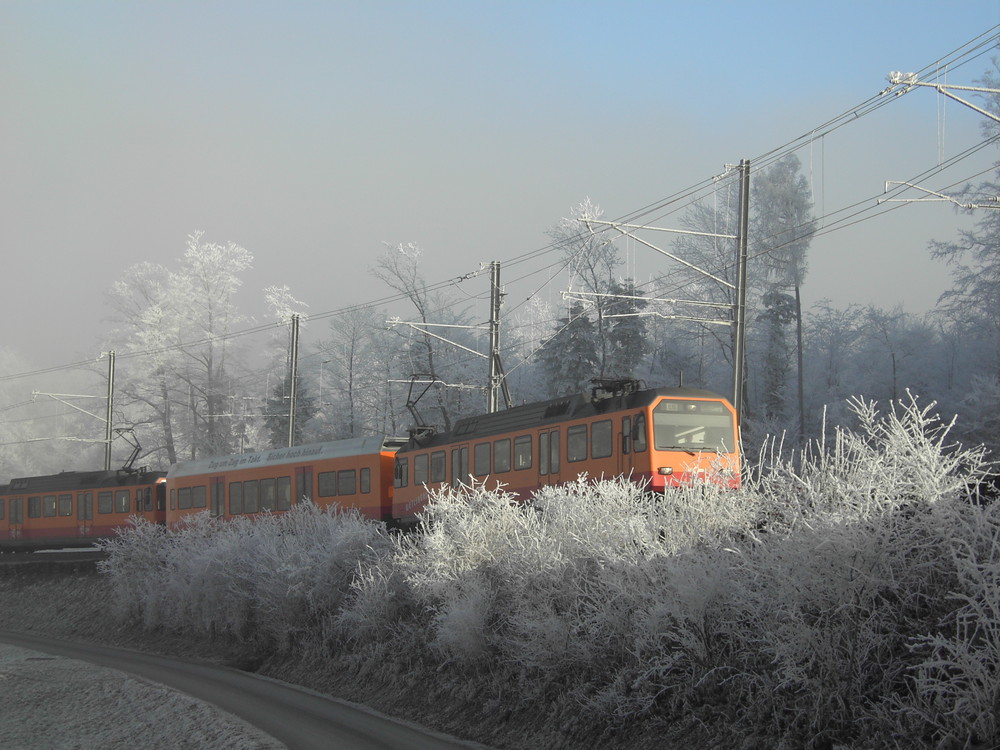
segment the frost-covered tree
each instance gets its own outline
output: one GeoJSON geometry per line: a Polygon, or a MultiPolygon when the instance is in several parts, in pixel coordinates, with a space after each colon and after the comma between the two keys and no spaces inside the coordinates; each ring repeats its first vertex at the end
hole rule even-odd
{"type": "MultiPolygon", "coordinates": [[[[468,326],[468,316],[440,291],[429,286],[420,268],[421,248],[412,242],[387,247],[371,271],[375,277],[405,297],[411,304],[416,315],[413,321],[419,328],[397,327],[399,347],[399,368],[404,378],[416,375],[435,378],[441,383],[426,395],[430,402],[420,402],[423,407],[432,409],[421,413],[423,418],[449,431],[454,420],[468,412],[481,409],[481,401],[463,395],[464,388],[450,388],[440,384],[469,385],[483,384],[485,367],[480,374],[474,371],[468,356],[449,344],[431,335],[429,325],[436,324],[468,326]]],[[[449,339],[474,350],[477,343],[469,332],[450,328],[449,339]]]]}
{"type": "MultiPolygon", "coordinates": [[[[796,359],[799,435],[803,437],[805,432],[804,391],[802,351],[803,323],[800,292],[807,270],[807,250],[815,232],[811,192],[806,178],[800,174],[801,163],[796,155],[789,154],[755,176],[752,189],[751,216],[751,242],[754,257],[766,270],[769,288],[764,298],[766,310],[765,319],[769,335],[784,339],[783,325],[794,321],[796,329],[796,359]],[[781,299],[782,290],[791,290],[793,315],[788,319],[767,303],[781,299]]],[[[767,397],[772,400],[767,411],[784,411],[784,404],[773,403],[778,391],[771,387],[767,397]]],[[[776,385],[783,372],[764,373],[765,380],[776,385]]],[[[784,370],[783,364],[771,358],[765,358],[766,364],[784,370]]],[[[768,344],[770,352],[782,346],[778,340],[768,344]]]]}
{"type": "Polygon", "coordinates": [[[130,267],[107,295],[121,327],[111,335],[118,353],[144,353],[126,370],[121,370],[120,393],[132,395],[127,407],[136,409],[133,420],[150,426],[140,441],[169,464],[179,459],[229,453],[233,449],[235,432],[231,406],[230,379],[231,360],[237,353],[228,337],[244,319],[237,309],[235,296],[242,283],[241,274],[252,266],[253,254],[233,242],[222,244],[204,242],[200,231],[189,236],[186,249],[175,272],[149,263],[130,267]]]}
{"type": "Polygon", "coordinates": [[[611,307],[619,303],[610,295],[616,293],[617,269],[620,264],[619,254],[612,238],[605,232],[594,232],[585,219],[600,219],[603,215],[603,210],[588,198],[572,209],[571,216],[562,219],[547,232],[555,247],[559,248],[570,275],[571,287],[587,293],[593,313],[590,317],[594,330],[595,370],[590,377],[605,377],[615,366],[613,359],[615,345],[612,341],[612,331],[614,326],[607,317],[611,312],[611,307]]]}

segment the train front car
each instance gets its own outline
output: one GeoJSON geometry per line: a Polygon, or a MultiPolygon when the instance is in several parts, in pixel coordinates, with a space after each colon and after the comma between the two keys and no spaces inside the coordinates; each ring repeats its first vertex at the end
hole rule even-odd
{"type": "Polygon", "coordinates": [[[648,478],[650,488],[655,491],[700,481],[706,481],[734,488],[740,486],[740,457],[738,449],[738,431],[735,411],[727,400],[713,393],[692,389],[661,389],[643,417],[649,428],[648,433],[633,440],[633,447],[640,440],[648,441],[648,462],[644,459],[641,475],[648,478]]]}
{"type": "Polygon", "coordinates": [[[524,499],[540,487],[575,481],[582,473],[591,479],[627,477],[647,485],[653,492],[690,482],[707,481],[730,487],[740,486],[740,465],[735,409],[722,397],[705,390],[685,388],[640,389],[633,381],[616,381],[585,394],[520,406],[497,413],[461,419],[448,434],[417,433],[396,455],[393,517],[403,525],[412,524],[435,488],[482,482],[487,489],[501,486],[524,499]]]}
{"type": "Polygon", "coordinates": [[[229,518],[287,511],[303,497],[324,508],[337,504],[344,508],[355,508],[364,516],[373,520],[388,520],[392,493],[392,468],[395,451],[403,440],[385,437],[365,437],[268,450],[261,452],[209,458],[174,464],[167,475],[168,499],[167,524],[175,529],[186,516],[207,511],[214,518],[229,518]]]}
{"type": "Polygon", "coordinates": [[[153,523],[165,523],[164,472],[135,472],[93,471],[89,472],[65,472],[54,475],[14,478],[4,490],[4,518],[0,525],[0,547],[10,550],[30,550],[88,546],[114,536],[116,531],[129,526],[133,517],[139,517],[153,523]]]}

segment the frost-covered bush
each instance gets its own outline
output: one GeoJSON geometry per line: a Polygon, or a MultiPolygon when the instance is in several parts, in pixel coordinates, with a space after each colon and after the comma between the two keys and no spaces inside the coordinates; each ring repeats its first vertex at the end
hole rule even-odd
{"type": "Polygon", "coordinates": [[[287,513],[226,521],[211,520],[207,513],[193,516],[178,530],[169,530],[140,521],[105,545],[109,555],[102,568],[111,576],[121,614],[147,627],[195,631],[213,636],[226,636],[259,646],[284,648],[307,637],[316,643],[333,637],[332,620],[363,559],[376,555],[390,543],[383,526],[362,518],[356,511],[322,510],[309,503],[300,503],[287,513]]]}
{"type": "Polygon", "coordinates": [[[478,689],[480,704],[545,711],[555,705],[566,726],[598,723],[619,728],[664,724],[711,733],[719,747],[997,747],[1000,661],[1000,506],[983,503],[972,490],[989,469],[982,451],[949,443],[950,426],[912,398],[885,410],[860,399],[853,402],[854,426],[837,428],[802,453],[785,457],[779,443],[764,447],[756,464],[748,460],[741,490],[698,484],[656,495],[629,481],[579,481],[542,489],[526,503],[506,492],[477,486],[435,491],[414,535],[391,534],[351,513],[325,514],[306,505],[287,515],[222,525],[202,516],[178,532],[140,524],[111,543],[106,568],[115,579],[124,614],[144,624],[224,634],[261,647],[315,648],[338,642],[338,655],[366,676],[398,689],[431,688],[462,700],[478,689]]]}

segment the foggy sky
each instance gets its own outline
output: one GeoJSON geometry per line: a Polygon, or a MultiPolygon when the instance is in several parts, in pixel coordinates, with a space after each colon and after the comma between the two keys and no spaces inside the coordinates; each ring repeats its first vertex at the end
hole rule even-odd
{"type": "MultiPolygon", "coordinates": [[[[108,310],[102,295],[126,267],[144,260],[175,267],[191,232],[204,229],[206,242],[237,242],[255,255],[255,268],[246,278],[242,306],[262,316],[261,288],[283,283],[316,314],[386,296],[388,290],[365,271],[386,243],[415,242],[424,247],[428,280],[450,278],[546,246],[545,231],[588,196],[605,209],[607,219],[624,215],[794,139],[882,89],[889,70],[918,70],[1000,22],[1000,2],[977,0],[947,6],[930,2],[741,3],[623,2],[76,2],[3,0],[0,6],[0,151],[4,276],[2,346],[20,352],[32,366],[48,366],[97,356],[108,310]]],[[[884,180],[906,180],[981,140],[980,115],[921,89],[798,154],[814,190],[817,216],[879,192],[884,180]]],[[[970,222],[943,204],[919,204],[814,240],[803,294],[806,307],[819,299],[925,311],[948,284],[947,268],[927,256],[928,239],[948,239],[970,222]]],[[[936,189],[970,178],[997,158],[989,149],[927,186],[936,189]]],[[[947,75],[952,84],[972,84],[990,64],[987,56],[947,75]]],[[[660,257],[636,255],[639,275],[656,272],[660,257]]],[[[526,279],[528,294],[544,279],[526,279]]]]}

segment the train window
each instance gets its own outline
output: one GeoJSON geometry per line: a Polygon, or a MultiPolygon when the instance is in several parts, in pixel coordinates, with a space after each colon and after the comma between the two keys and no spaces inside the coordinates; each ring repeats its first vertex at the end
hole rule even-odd
{"type": "Polygon", "coordinates": [[[622,418],[622,438],[621,445],[622,453],[626,455],[631,452],[631,443],[632,439],[631,428],[631,417],[627,416],[622,418]]]}
{"type": "Polygon", "coordinates": [[[181,510],[191,509],[191,488],[178,488],[177,493],[178,509],[181,510]]]}
{"type": "Polygon", "coordinates": [[[261,479],[259,484],[260,498],[260,511],[274,511],[276,507],[276,483],[274,478],[261,479]]]}
{"type": "Polygon", "coordinates": [[[248,480],[243,483],[243,513],[254,513],[258,512],[260,507],[259,498],[259,491],[258,480],[248,480]]]}
{"type": "Polygon", "coordinates": [[[514,440],[514,466],[515,470],[522,470],[531,468],[532,450],[532,439],[530,435],[517,436],[514,440]]]}
{"type": "Polygon", "coordinates": [[[242,490],[243,486],[241,482],[232,482],[229,486],[229,514],[236,515],[243,513],[243,497],[242,490]]]}
{"type": "Polygon", "coordinates": [[[155,485],[156,509],[159,511],[166,511],[166,487],[165,482],[159,482],[155,485]]]}
{"type": "Polygon", "coordinates": [[[72,495],[68,494],[60,495],[58,499],[58,516],[71,516],[73,512],[73,500],[72,495]]]}
{"type": "Polygon", "coordinates": [[[394,487],[400,488],[402,487],[406,487],[408,482],[408,473],[409,469],[408,464],[408,459],[404,457],[397,457],[394,462],[394,487]]]}
{"type": "Polygon", "coordinates": [[[430,482],[444,482],[446,478],[446,455],[444,451],[436,451],[431,454],[430,465],[430,482]]]}
{"type": "Polygon", "coordinates": [[[602,420],[591,425],[591,442],[590,447],[591,453],[591,457],[595,459],[602,458],[606,458],[612,456],[613,435],[612,420],[602,420]]]}
{"type": "Polygon", "coordinates": [[[429,454],[419,454],[414,457],[413,476],[414,486],[420,486],[424,484],[428,481],[429,458],[429,454]]]}
{"type": "Polygon", "coordinates": [[[556,474],[560,471],[560,433],[557,429],[550,433],[550,457],[549,466],[551,473],[556,474]]]}
{"type": "Polygon", "coordinates": [[[287,476],[277,478],[277,503],[276,507],[278,511],[289,510],[291,506],[291,478],[287,476]]]}
{"type": "Polygon", "coordinates": [[[342,470],[338,472],[338,495],[351,495],[356,494],[356,470],[351,469],[347,470],[342,470]]]}
{"type": "Polygon", "coordinates": [[[365,467],[360,469],[360,493],[367,494],[371,492],[371,468],[365,467]]]}
{"type": "Polygon", "coordinates": [[[52,495],[43,497],[42,506],[44,517],[56,517],[56,496],[52,495]]]}
{"type": "Polygon", "coordinates": [[[539,474],[544,475],[549,473],[549,433],[544,432],[539,435],[539,474]]]}
{"type": "Polygon", "coordinates": [[[5,520],[5,499],[0,497],[0,520],[5,520]]]}
{"type": "Polygon", "coordinates": [[[114,512],[119,513],[128,513],[130,508],[130,501],[131,499],[129,490],[116,490],[114,498],[114,512]]]}
{"type": "Polygon", "coordinates": [[[192,507],[197,508],[205,508],[207,495],[205,485],[200,485],[192,488],[192,507]]]}
{"type": "Polygon", "coordinates": [[[176,509],[175,500],[175,491],[172,487],[170,490],[170,510],[172,511],[176,509]]]}
{"type": "Polygon", "coordinates": [[[508,438],[495,441],[493,445],[494,451],[494,473],[510,472],[511,464],[511,440],[508,438]]]}
{"type": "Polygon", "coordinates": [[[567,430],[567,462],[578,462],[586,460],[587,456],[587,424],[570,426],[567,430]]]}
{"type": "Polygon", "coordinates": [[[148,511],[153,511],[153,501],[151,489],[147,486],[142,489],[143,505],[143,510],[148,511]]]}
{"type": "Polygon", "coordinates": [[[98,514],[107,514],[112,512],[112,493],[109,491],[100,491],[98,494],[98,514]]]}
{"type": "Polygon", "coordinates": [[[23,523],[23,498],[13,498],[11,502],[10,515],[10,522],[13,524],[18,524],[23,523]]]}
{"type": "Polygon", "coordinates": [[[486,476],[490,474],[490,442],[475,444],[473,452],[473,473],[478,476],[486,476]]]}
{"type": "Polygon", "coordinates": [[[317,488],[319,498],[336,496],[337,492],[336,479],[336,471],[320,472],[317,478],[317,488]]]}
{"type": "Polygon", "coordinates": [[[646,422],[645,415],[640,413],[635,418],[635,423],[633,429],[633,450],[636,452],[645,452],[647,445],[646,422]]]}

